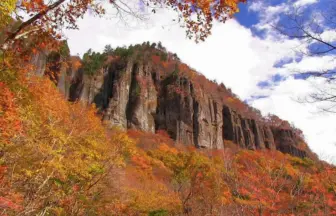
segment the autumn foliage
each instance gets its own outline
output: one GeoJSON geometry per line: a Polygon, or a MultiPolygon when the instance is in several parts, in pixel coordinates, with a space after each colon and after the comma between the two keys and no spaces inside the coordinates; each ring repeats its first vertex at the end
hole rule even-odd
{"type": "Polygon", "coordinates": [[[194,38],[196,42],[200,41],[204,41],[206,37],[210,35],[214,20],[224,22],[239,11],[238,6],[239,2],[245,2],[245,0],[227,0],[223,1],[211,0],[186,0],[182,1],[176,0],[143,0],[138,2],[139,7],[134,7],[134,2],[129,2],[121,0],[110,0],[105,2],[89,0],[57,0],[53,1],[31,0],[23,0],[18,2],[11,0],[3,0],[0,4],[0,27],[6,26],[10,21],[17,22],[9,27],[4,33],[4,37],[0,37],[0,48],[5,44],[11,44],[24,35],[37,36],[42,40],[45,35],[58,39],[62,37],[61,33],[63,28],[74,29],[78,28],[77,21],[81,18],[89,11],[93,14],[100,16],[105,14],[107,9],[111,9],[115,11],[118,19],[125,20],[124,16],[132,16],[136,18],[140,18],[144,16],[144,12],[142,8],[146,8],[155,14],[159,7],[169,8],[177,12],[176,21],[186,28],[186,33],[189,38],[194,38]],[[13,11],[15,16],[11,17],[13,11]]]}
{"type": "MultiPolygon", "coordinates": [[[[226,146],[225,150],[198,150],[192,147],[180,144],[170,139],[166,131],[159,131],[155,134],[132,130],[124,132],[114,128],[108,129],[102,125],[94,107],[88,107],[81,104],[68,102],[47,77],[36,77],[25,67],[16,66],[11,69],[4,69],[0,75],[0,207],[5,215],[36,215],[40,214],[59,215],[234,215],[336,215],[336,169],[331,165],[306,158],[301,159],[275,151],[250,151],[226,146]]],[[[16,60],[9,55],[6,60],[7,64],[14,65],[16,60]]],[[[182,67],[180,71],[187,69],[182,67]]]]}
{"type": "MultiPolygon", "coordinates": [[[[133,178],[129,178],[131,188],[136,191],[149,190],[147,194],[158,189],[147,188],[137,182],[154,181],[165,188],[165,194],[170,194],[170,198],[178,199],[173,209],[165,207],[165,202],[169,203],[169,199],[160,202],[157,209],[163,209],[174,214],[178,211],[186,215],[271,215],[275,214],[282,215],[335,215],[335,195],[336,171],[334,167],[325,163],[314,161],[307,158],[302,159],[281,153],[277,151],[264,151],[232,150],[228,148],[224,150],[209,150],[201,151],[178,145],[172,146],[165,135],[148,133],[130,130],[129,135],[137,141],[137,145],[143,147],[143,143],[153,143],[144,148],[138,149],[137,156],[133,157],[130,164],[131,168],[127,170],[133,178]],[[138,176],[139,172],[148,177],[138,176]],[[162,143],[165,139],[169,143],[162,143]]],[[[138,205],[146,201],[138,199],[138,205]]]]}
{"type": "MultiPolygon", "coordinates": [[[[49,39],[62,37],[57,32],[65,23],[72,28],[76,28],[76,20],[90,8],[100,15],[105,11],[91,0],[61,0],[48,2],[39,0],[21,0],[17,8],[31,17],[19,24],[17,29],[6,29],[5,38],[1,34],[0,41],[12,45],[6,50],[1,51],[0,78],[0,209],[2,215],[145,215],[153,216],[180,215],[200,216],[209,215],[336,215],[336,170],[334,166],[306,158],[298,158],[275,151],[251,151],[228,147],[235,144],[227,142],[225,150],[201,150],[175,142],[163,131],[158,131],[154,134],[138,131],[122,131],[116,128],[108,128],[103,125],[94,106],[89,107],[77,102],[67,102],[49,78],[54,76],[39,77],[35,75],[35,68],[30,65],[32,54],[47,48],[53,50],[60,44],[57,40],[54,44],[45,44],[49,39]],[[23,33],[40,36],[27,40],[21,40],[16,37],[23,33]]],[[[196,87],[195,97],[202,97],[202,91],[214,92],[214,100],[223,101],[233,108],[239,110],[245,115],[253,115],[254,110],[242,102],[229,90],[223,85],[218,86],[179,61],[177,55],[165,51],[163,47],[146,45],[137,51],[121,48],[113,51],[117,58],[122,58],[132,55],[152,60],[159,75],[160,81],[166,81],[169,94],[187,95],[183,86],[186,79],[191,80],[196,87]],[[136,55],[140,52],[147,51],[142,55],[136,55]]],[[[200,41],[210,34],[213,19],[223,22],[234,13],[238,11],[237,4],[244,0],[211,1],[203,0],[198,1],[190,0],[185,1],[169,0],[162,1],[151,0],[145,1],[152,5],[163,4],[182,13],[177,17],[187,24],[187,34],[200,41]]],[[[15,9],[15,1],[6,0],[0,2],[0,25],[6,25],[12,21],[10,15],[15,9]]],[[[96,69],[101,67],[94,60],[101,62],[114,60],[114,58],[101,59],[99,55],[91,53],[88,57],[86,66],[96,69]]],[[[273,116],[268,119],[275,126],[287,127],[286,123],[273,116]]],[[[147,84],[146,80],[137,79],[141,93],[141,87],[147,84]]],[[[70,59],[77,68],[81,66],[76,59],[70,59]]],[[[119,1],[108,1],[116,7],[119,1]]],[[[47,65],[48,68],[60,65],[47,65]]]]}

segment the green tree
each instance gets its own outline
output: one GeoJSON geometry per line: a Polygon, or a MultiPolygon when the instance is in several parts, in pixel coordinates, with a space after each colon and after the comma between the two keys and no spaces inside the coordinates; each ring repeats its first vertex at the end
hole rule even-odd
{"type": "Polygon", "coordinates": [[[111,45],[106,45],[104,48],[104,53],[106,53],[108,55],[112,55],[114,51],[114,50],[111,45]]]}
{"type": "Polygon", "coordinates": [[[90,75],[94,75],[97,71],[103,67],[106,60],[106,54],[104,53],[102,54],[98,52],[92,52],[92,50],[90,48],[83,56],[83,69],[86,74],[90,75]]]}

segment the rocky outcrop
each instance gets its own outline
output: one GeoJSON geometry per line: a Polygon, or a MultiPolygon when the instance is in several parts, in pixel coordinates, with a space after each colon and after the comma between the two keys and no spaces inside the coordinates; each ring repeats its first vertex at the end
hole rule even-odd
{"type": "Polygon", "coordinates": [[[158,85],[157,89],[159,89],[157,100],[158,104],[155,117],[156,129],[166,130],[171,137],[179,142],[184,143],[191,143],[197,146],[199,146],[197,134],[199,133],[199,125],[195,122],[198,122],[199,114],[199,103],[192,98],[192,93],[193,89],[192,84],[187,80],[182,78],[180,79],[172,76],[168,77],[161,82],[157,78],[154,82],[158,85]],[[171,89],[179,87],[181,90],[187,94],[177,94],[171,89]]]}
{"type": "Polygon", "coordinates": [[[223,128],[224,139],[229,140],[233,142],[238,144],[240,147],[254,150],[257,149],[265,149],[265,148],[274,150],[276,148],[272,132],[270,127],[266,125],[258,123],[256,120],[243,118],[242,116],[228,107],[224,105],[223,110],[224,125],[223,128]]]}
{"type": "Polygon", "coordinates": [[[204,148],[219,149],[223,148],[223,122],[222,105],[216,101],[211,99],[211,97],[205,95],[204,103],[199,102],[197,119],[196,125],[198,122],[198,132],[196,135],[198,143],[198,147],[199,146],[204,148]]]}
{"type": "Polygon", "coordinates": [[[118,126],[122,128],[127,128],[128,124],[127,115],[127,111],[128,105],[130,98],[130,92],[132,78],[133,64],[134,63],[130,62],[124,66],[124,68],[119,65],[115,65],[109,68],[108,73],[104,75],[104,79],[106,83],[100,93],[96,96],[95,100],[99,105],[97,106],[101,112],[103,117],[104,121],[109,123],[109,124],[118,126]],[[100,104],[99,101],[103,101],[100,104]]]}
{"type": "Polygon", "coordinates": [[[154,85],[154,81],[151,75],[151,66],[145,64],[141,63],[134,63],[133,65],[131,77],[129,77],[130,83],[129,99],[126,108],[126,117],[128,122],[127,127],[128,128],[138,129],[155,133],[155,115],[157,107],[157,94],[156,89],[154,85]]]}
{"type": "MultiPolygon", "coordinates": [[[[171,137],[178,142],[193,145],[199,148],[214,149],[224,149],[224,141],[228,139],[242,148],[254,150],[261,149],[279,150],[299,157],[306,157],[308,153],[298,148],[299,138],[290,130],[274,128],[253,118],[248,118],[213,96],[211,92],[207,92],[187,78],[173,73],[165,76],[149,61],[137,60],[130,58],[121,60],[116,58],[93,75],[89,75],[82,69],[60,67],[57,85],[67,98],[72,101],[78,100],[88,104],[95,103],[105,123],[125,129],[129,128],[153,132],[160,130],[166,130],[171,137]]],[[[43,56],[37,56],[35,60],[39,66],[38,75],[44,69],[43,56]]]]}
{"type": "Polygon", "coordinates": [[[44,50],[41,50],[32,56],[31,60],[32,64],[33,65],[35,66],[34,70],[36,75],[41,76],[43,76],[45,72],[46,69],[47,59],[49,52],[44,50]]]}
{"type": "Polygon", "coordinates": [[[274,141],[275,139],[276,149],[277,149],[285,153],[286,153],[299,157],[307,157],[309,153],[298,148],[298,143],[300,143],[300,138],[296,136],[293,132],[294,131],[284,129],[274,128],[273,127],[274,141]]]}

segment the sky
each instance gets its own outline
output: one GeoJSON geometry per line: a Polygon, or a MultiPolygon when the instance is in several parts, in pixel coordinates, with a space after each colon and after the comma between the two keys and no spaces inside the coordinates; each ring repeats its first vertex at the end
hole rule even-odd
{"type": "MultiPolygon", "coordinates": [[[[198,44],[186,38],[184,29],[172,20],[177,16],[173,11],[161,10],[149,16],[147,20],[143,21],[128,19],[126,23],[112,17],[103,18],[95,17],[89,14],[79,21],[79,30],[69,30],[65,31],[72,54],[82,56],[84,52],[91,48],[96,51],[102,51],[105,45],[109,44],[113,47],[141,43],[145,41],[156,42],[160,41],[168,50],[177,54],[181,60],[210,79],[222,82],[243,100],[260,110],[265,115],[272,113],[302,129],[309,147],[323,159],[336,164],[336,114],[322,113],[318,108],[319,104],[300,104],[297,99],[306,97],[309,93],[313,93],[318,85],[324,85],[321,80],[310,77],[294,76],[292,71],[328,69],[336,69],[335,53],[324,56],[312,56],[302,55],[302,51],[309,51],[311,45],[295,39],[290,39],[278,34],[271,25],[286,21],[284,15],[294,8],[308,12],[307,20],[313,16],[319,18],[323,24],[323,17],[319,12],[327,7],[329,0],[252,0],[248,3],[239,5],[240,13],[224,24],[215,22],[212,33],[206,41],[198,44]]],[[[336,42],[336,30],[325,24],[322,32],[326,40],[336,42]]]]}

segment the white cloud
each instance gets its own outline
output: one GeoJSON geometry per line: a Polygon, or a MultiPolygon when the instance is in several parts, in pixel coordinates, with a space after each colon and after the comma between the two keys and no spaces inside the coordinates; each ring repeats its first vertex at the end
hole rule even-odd
{"type": "Polygon", "coordinates": [[[249,5],[249,10],[256,12],[257,12],[260,18],[259,23],[257,23],[254,27],[258,30],[272,30],[272,25],[278,23],[279,19],[278,15],[284,13],[288,12],[290,8],[290,5],[286,3],[278,4],[280,5],[275,5],[273,6],[268,4],[268,2],[264,1],[257,0],[257,1],[252,2],[250,6],[249,5]]]}
{"type": "Polygon", "coordinates": [[[302,72],[317,71],[315,72],[330,70],[335,68],[336,66],[336,60],[334,56],[329,56],[325,55],[327,56],[306,56],[299,62],[295,62],[288,64],[286,64],[282,70],[289,72],[291,71],[294,72],[302,72]]]}
{"type": "Polygon", "coordinates": [[[334,30],[327,30],[323,32],[320,36],[322,40],[328,42],[332,42],[336,41],[336,31],[334,30]]]}
{"type": "Polygon", "coordinates": [[[317,0],[299,0],[295,2],[294,5],[296,7],[301,7],[316,3],[319,1],[317,0]]]}
{"type": "Polygon", "coordinates": [[[249,7],[248,9],[252,11],[253,11],[257,12],[261,10],[264,6],[263,2],[259,0],[260,1],[253,1],[249,7]]]}

